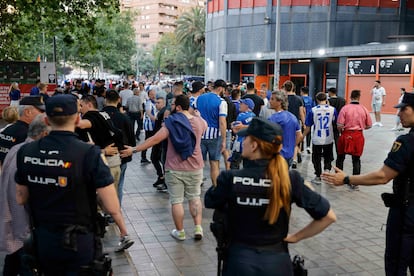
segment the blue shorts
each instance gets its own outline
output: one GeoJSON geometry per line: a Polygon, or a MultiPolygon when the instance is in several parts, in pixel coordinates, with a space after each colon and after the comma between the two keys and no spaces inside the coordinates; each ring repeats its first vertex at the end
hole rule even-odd
{"type": "Polygon", "coordinates": [[[217,137],[219,138],[211,139],[202,139],[201,142],[201,148],[204,162],[205,161],[207,160],[207,154],[208,152],[209,160],[212,161],[216,161],[220,160],[221,156],[221,137],[217,137]]]}

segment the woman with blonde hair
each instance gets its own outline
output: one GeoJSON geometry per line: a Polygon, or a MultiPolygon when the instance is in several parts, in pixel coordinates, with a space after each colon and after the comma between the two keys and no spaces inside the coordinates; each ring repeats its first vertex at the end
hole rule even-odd
{"type": "Polygon", "coordinates": [[[16,82],[15,82],[10,85],[9,90],[8,100],[10,100],[10,106],[18,106],[21,97],[21,93],[19,89],[18,83],[16,82]]]}
{"type": "Polygon", "coordinates": [[[238,136],[244,136],[242,156],[245,160],[243,169],[226,171],[222,172],[217,179],[217,186],[209,189],[205,196],[205,204],[206,208],[225,209],[228,219],[230,243],[223,269],[223,275],[276,275],[287,276],[294,275],[287,244],[294,243],[318,234],[335,221],[336,217],[328,201],[305,184],[303,179],[296,170],[289,171],[286,160],[279,154],[282,147],[282,129],[279,125],[261,118],[253,118],[249,127],[238,132],[238,136]],[[293,234],[288,234],[289,222],[292,202],[306,210],[313,220],[304,228],[293,234]]]}
{"type": "Polygon", "coordinates": [[[9,106],[5,108],[4,108],[2,112],[2,119],[8,123],[7,125],[0,129],[0,133],[9,126],[14,123],[19,119],[19,116],[17,107],[13,106],[9,106]]]}

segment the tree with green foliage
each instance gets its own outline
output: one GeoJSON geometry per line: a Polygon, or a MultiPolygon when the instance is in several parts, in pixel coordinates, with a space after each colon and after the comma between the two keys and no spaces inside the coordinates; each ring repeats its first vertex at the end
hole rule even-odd
{"type": "Polygon", "coordinates": [[[177,55],[176,56],[176,62],[182,65],[186,74],[191,75],[199,75],[204,74],[205,37],[205,10],[199,7],[195,7],[184,13],[177,19],[176,37],[180,47],[177,55]]]}
{"type": "Polygon", "coordinates": [[[176,58],[179,53],[180,49],[180,45],[178,43],[175,33],[165,33],[157,44],[154,48],[153,52],[154,62],[154,66],[157,72],[159,71],[166,74],[175,74],[184,71],[184,66],[177,62],[176,58]]]}
{"type": "Polygon", "coordinates": [[[204,9],[199,7],[195,7],[190,10],[182,14],[176,21],[177,25],[176,31],[175,31],[178,42],[181,43],[192,45],[197,48],[204,52],[205,42],[205,17],[206,17],[204,9]]]}
{"type": "MultiPolygon", "coordinates": [[[[66,41],[70,42],[72,34],[82,34],[86,37],[92,36],[96,34],[96,22],[98,19],[98,14],[104,14],[110,18],[119,11],[119,4],[118,0],[61,0],[57,1],[43,0],[0,0],[0,55],[2,59],[13,60],[27,60],[24,54],[25,45],[34,46],[31,42],[31,38],[41,35],[41,39],[46,41],[46,38],[52,37],[57,33],[62,34],[66,41]]],[[[88,44],[90,49],[94,49],[93,41],[86,39],[84,43],[88,44]]],[[[36,53],[34,53],[31,60],[36,60],[36,53]]]]}
{"type": "Polygon", "coordinates": [[[205,30],[205,10],[199,7],[195,7],[182,14],[176,21],[177,27],[174,33],[165,33],[155,47],[153,51],[154,63],[154,67],[156,71],[160,70],[161,72],[174,75],[179,74],[196,75],[200,75],[204,74],[205,30]]]}

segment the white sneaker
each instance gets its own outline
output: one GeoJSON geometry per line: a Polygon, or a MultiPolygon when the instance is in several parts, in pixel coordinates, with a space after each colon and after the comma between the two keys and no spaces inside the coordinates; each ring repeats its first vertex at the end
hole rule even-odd
{"type": "Polygon", "coordinates": [[[375,124],[374,122],[372,126],[378,126],[378,122],[375,122],[375,124]]]}
{"type": "Polygon", "coordinates": [[[311,148],[309,147],[308,146],[306,150],[309,155],[311,152],[311,148]]]}
{"type": "Polygon", "coordinates": [[[116,253],[118,253],[122,252],[130,247],[134,244],[134,241],[127,236],[125,236],[121,238],[117,248],[115,250],[116,253]]]}
{"type": "Polygon", "coordinates": [[[203,237],[203,230],[201,225],[196,225],[194,231],[194,239],[197,240],[201,240],[203,237]]]}
{"type": "Polygon", "coordinates": [[[378,126],[381,127],[383,127],[383,124],[380,122],[378,122],[378,126]]]}
{"type": "Polygon", "coordinates": [[[395,127],[391,128],[392,132],[393,131],[399,130],[395,127]]]}
{"type": "Polygon", "coordinates": [[[180,241],[184,241],[186,239],[185,234],[185,233],[184,229],[180,231],[176,229],[173,229],[170,234],[171,234],[172,237],[180,241]]]}

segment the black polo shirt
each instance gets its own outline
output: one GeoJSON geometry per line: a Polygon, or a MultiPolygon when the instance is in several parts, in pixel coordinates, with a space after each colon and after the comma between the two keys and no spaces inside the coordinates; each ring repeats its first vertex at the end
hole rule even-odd
{"type": "MultiPolygon", "coordinates": [[[[414,128],[411,128],[410,132],[407,134],[399,136],[394,143],[384,163],[387,166],[398,172],[398,176],[394,180],[394,186],[393,184],[394,193],[400,196],[404,197],[406,190],[398,190],[398,183],[406,183],[409,179],[414,180],[414,128]]],[[[410,187],[410,192],[414,193],[414,188],[410,187]]]]}

